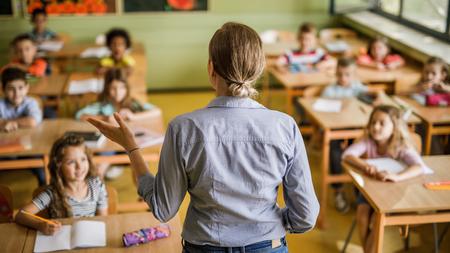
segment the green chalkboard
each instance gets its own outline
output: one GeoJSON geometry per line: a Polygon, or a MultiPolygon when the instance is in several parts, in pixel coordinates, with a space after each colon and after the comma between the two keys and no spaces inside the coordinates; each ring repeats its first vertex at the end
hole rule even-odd
{"type": "Polygon", "coordinates": [[[124,0],[124,12],[143,12],[164,11],[207,11],[207,0],[124,0]]]}
{"type": "Polygon", "coordinates": [[[13,15],[12,4],[12,0],[1,0],[0,3],[0,15],[13,15]]]}

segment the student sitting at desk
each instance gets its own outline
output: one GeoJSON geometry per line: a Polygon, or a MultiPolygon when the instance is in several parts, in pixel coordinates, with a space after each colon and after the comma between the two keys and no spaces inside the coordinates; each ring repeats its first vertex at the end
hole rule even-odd
{"type": "Polygon", "coordinates": [[[22,34],[15,37],[11,44],[14,50],[14,59],[3,68],[4,69],[8,67],[14,67],[19,68],[31,75],[39,77],[46,75],[47,66],[47,62],[43,59],[37,57],[37,47],[33,39],[27,34],[22,34]]]}
{"type": "Polygon", "coordinates": [[[10,132],[19,128],[36,127],[42,120],[42,114],[38,102],[34,99],[27,96],[29,85],[26,79],[26,73],[18,68],[6,68],[2,74],[2,87],[5,98],[0,99],[0,130],[10,132]]]}
{"type": "Polygon", "coordinates": [[[318,47],[317,29],[313,24],[309,23],[303,23],[299,28],[297,36],[299,46],[299,50],[289,51],[283,55],[278,58],[276,63],[277,67],[281,68],[285,66],[290,67],[292,72],[304,72],[313,71],[315,68],[320,70],[335,66],[335,61],[332,57],[328,55],[324,49],[318,47]]]}
{"type": "Polygon", "coordinates": [[[97,73],[102,75],[110,68],[121,68],[125,69],[128,75],[132,72],[135,62],[134,58],[127,52],[131,47],[131,39],[129,33],[125,29],[117,28],[112,28],[106,35],[106,44],[111,51],[111,55],[100,60],[99,65],[97,69],[97,73]]]}
{"type": "MultiPolygon", "coordinates": [[[[450,106],[450,72],[448,64],[441,58],[437,57],[432,57],[428,59],[423,68],[422,77],[416,88],[416,92],[410,96],[421,105],[438,106],[450,106]]],[[[439,154],[446,154],[445,150],[450,150],[450,143],[444,141],[446,136],[440,136],[436,135],[432,136],[431,149],[431,153],[436,155],[439,154]]],[[[417,130],[423,136],[425,136],[425,124],[419,124],[417,130]]]]}
{"type": "Polygon", "coordinates": [[[357,61],[359,65],[372,68],[375,68],[379,70],[392,70],[400,67],[404,65],[404,59],[400,55],[396,54],[390,54],[390,48],[387,39],[383,37],[377,37],[369,43],[367,53],[362,54],[358,57],[357,61]]]}
{"type": "MultiPolygon", "coordinates": [[[[49,218],[88,217],[98,215],[107,215],[108,201],[107,191],[105,185],[96,175],[91,153],[85,145],[83,138],[70,135],[59,138],[54,144],[51,149],[48,166],[51,176],[51,180],[49,185],[29,203],[20,209],[32,214],[36,214],[44,210],[48,210],[49,218]]],[[[55,220],[52,221],[53,223],[42,221],[19,211],[15,217],[15,221],[20,224],[36,229],[47,235],[55,234],[61,227],[61,223],[55,220]]]]}
{"type": "MultiPolygon", "coordinates": [[[[83,108],[76,113],[76,119],[86,120],[88,118],[95,118],[108,121],[114,121],[113,116],[114,112],[118,112],[125,119],[130,121],[148,119],[161,114],[160,109],[149,103],[142,103],[130,97],[130,88],[128,84],[127,77],[124,69],[112,68],[105,73],[104,82],[104,87],[102,93],[99,95],[98,102],[94,103],[83,108]]],[[[112,179],[120,176],[122,172],[122,168],[118,167],[112,167],[106,174],[106,179],[112,179]]],[[[102,179],[109,165],[110,164],[100,164],[98,167],[98,174],[102,179]]]]}
{"type": "MultiPolygon", "coordinates": [[[[336,83],[328,86],[321,92],[321,97],[333,99],[339,99],[355,97],[368,92],[368,87],[361,83],[356,77],[356,62],[351,58],[340,58],[338,61],[336,73],[336,83]]],[[[342,169],[340,164],[341,160],[342,148],[343,140],[333,140],[330,144],[330,170],[332,174],[342,174],[342,169]]],[[[346,197],[341,183],[331,184],[335,191],[335,209],[341,213],[349,212],[350,206],[346,197]]]]}
{"type": "MultiPolygon", "coordinates": [[[[0,131],[4,131],[9,132],[14,131],[20,128],[36,127],[42,120],[42,112],[37,101],[32,98],[27,96],[29,85],[26,79],[26,73],[20,69],[16,68],[7,68],[3,71],[1,79],[4,98],[0,98],[0,131]]],[[[39,185],[45,184],[45,175],[43,169],[33,169],[32,171],[37,177],[39,185]]],[[[16,157],[8,158],[7,159],[16,159],[16,157]]]]}
{"type": "MultiPolygon", "coordinates": [[[[421,157],[410,142],[406,123],[402,120],[402,116],[400,112],[397,108],[392,106],[382,105],[374,108],[370,116],[369,121],[362,139],[353,144],[346,150],[342,156],[343,160],[353,165],[367,175],[378,180],[396,182],[408,179],[423,174],[426,167],[421,157]],[[379,172],[375,166],[370,165],[360,157],[364,155],[369,159],[383,157],[387,157],[399,160],[408,166],[405,170],[397,174],[392,174],[385,172],[379,172]]],[[[374,233],[370,229],[372,209],[365,199],[359,194],[357,202],[357,220],[358,228],[364,251],[365,252],[374,252],[374,233]]]]}
{"type": "Polygon", "coordinates": [[[438,57],[430,57],[424,65],[422,75],[422,80],[418,83],[417,88],[417,93],[424,95],[429,95],[443,93],[450,93],[450,69],[448,65],[442,58],[438,57]]]}
{"type": "Polygon", "coordinates": [[[42,9],[38,8],[33,10],[31,18],[31,22],[33,26],[33,30],[28,33],[31,38],[32,39],[37,43],[39,44],[45,41],[52,40],[57,40],[58,38],[57,34],[46,27],[48,18],[45,9],[42,9]]]}

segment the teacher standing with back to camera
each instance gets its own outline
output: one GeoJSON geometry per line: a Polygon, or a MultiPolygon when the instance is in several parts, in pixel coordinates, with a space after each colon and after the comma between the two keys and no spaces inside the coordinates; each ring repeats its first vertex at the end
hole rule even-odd
{"type": "Polygon", "coordinates": [[[262,73],[265,63],[261,40],[256,32],[246,25],[231,22],[225,24],[215,32],[209,44],[208,76],[217,96],[205,108],[177,117],[169,124],[161,152],[157,176],[152,175],[148,170],[130,129],[119,115],[115,114],[119,127],[106,122],[90,119],[89,121],[109,138],[122,146],[128,152],[132,167],[138,177],[138,193],[146,201],[158,220],[167,221],[176,214],[187,191],[190,195],[190,202],[183,228],[182,237],[184,242],[183,251],[187,253],[208,252],[288,252],[285,237],[286,231],[293,233],[303,233],[314,227],[319,211],[319,206],[313,187],[306,151],[301,134],[293,118],[283,113],[267,109],[251,98],[257,93],[253,86],[262,73]],[[277,204],[277,192],[280,184],[283,185],[285,208],[280,208],[277,204]]]}

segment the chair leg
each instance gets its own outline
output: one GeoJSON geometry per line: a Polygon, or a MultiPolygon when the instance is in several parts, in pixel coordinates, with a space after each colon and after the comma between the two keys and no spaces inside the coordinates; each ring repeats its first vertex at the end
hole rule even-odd
{"type": "Polygon", "coordinates": [[[352,222],[351,228],[350,229],[348,233],[342,249],[341,252],[341,253],[345,253],[347,247],[352,237],[352,235],[356,226],[356,217],[355,217],[352,222]]]}
{"type": "Polygon", "coordinates": [[[410,236],[408,235],[404,238],[403,239],[404,247],[404,251],[408,251],[409,250],[410,242],[410,236]]]}
{"type": "Polygon", "coordinates": [[[450,223],[447,223],[446,226],[442,232],[439,238],[438,243],[438,248],[440,248],[440,246],[444,238],[447,233],[450,226],[450,223]]]}
{"type": "Polygon", "coordinates": [[[439,247],[438,230],[437,223],[433,223],[432,225],[433,225],[434,242],[434,252],[437,253],[439,252],[439,247]]]}

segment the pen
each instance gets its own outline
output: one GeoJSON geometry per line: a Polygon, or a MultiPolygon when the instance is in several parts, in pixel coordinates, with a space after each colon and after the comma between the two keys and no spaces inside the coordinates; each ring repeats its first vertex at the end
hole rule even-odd
{"type": "Polygon", "coordinates": [[[364,107],[360,105],[359,107],[361,111],[365,114],[366,114],[366,111],[364,107]]]}

